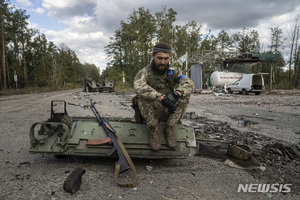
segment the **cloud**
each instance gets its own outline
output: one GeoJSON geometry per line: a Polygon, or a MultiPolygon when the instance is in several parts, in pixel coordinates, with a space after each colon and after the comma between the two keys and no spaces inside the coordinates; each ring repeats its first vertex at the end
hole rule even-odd
{"type": "Polygon", "coordinates": [[[200,1],[192,0],[186,5],[178,4],[172,7],[178,12],[177,18],[182,20],[183,19],[189,21],[194,20],[201,24],[206,22],[213,29],[235,29],[240,28],[247,27],[251,28],[257,26],[261,20],[264,20],[277,15],[281,15],[293,11],[298,4],[299,6],[299,0],[291,0],[287,2],[277,1],[265,1],[257,0],[247,1],[239,0],[241,1],[231,0],[222,1],[220,0],[200,1]]]}
{"type": "Polygon", "coordinates": [[[88,0],[84,1],[78,0],[43,0],[43,7],[48,10],[50,16],[57,19],[68,27],[71,18],[85,17],[88,16],[92,19],[93,25],[97,25],[98,29],[102,29],[111,32],[117,28],[121,20],[126,21],[129,14],[133,12],[133,10],[142,7],[150,9],[153,14],[162,10],[162,6],[166,5],[167,9],[172,8],[177,12],[177,23],[185,23],[194,20],[200,24],[206,23],[211,29],[234,29],[246,27],[252,28],[258,25],[260,21],[276,16],[292,12],[299,3],[299,0],[290,0],[287,2],[283,2],[279,0],[268,1],[256,0],[249,1],[245,0],[235,1],[237,0],[212,0],[208,1],[194,0],[189,0],[187,4],[181,0],[159,0],[148,1],[130,0],[125,1],[117,0],[88,0]]]}
{"type": "Polygon", "coordinates": [[[104,47],[109,43],[109,38],[101,32],[80,33],[71,31],[66,29],[62,31],[55,31],[49,30],[45,32],[49,40],[53,41],[57,46],[64,43],[71,49],[75,51],[81,62],[86,63],[94,64],[99,67],[103,67],[105,64],[105,60],[106,56],[104,52],[104,47]]]}
{"type": "Polygon", "coordinates": [[[214,33],[223,30],[227,31],[229,34],[241,31],[244,27],[258,31],[264,48],[267,49],[270,35],[269,28],[278,26],[284,30],[288,28],[288,24],[292,24],[294,16],[300,12],[299,0],[291,0],[287,1],[277,0],[254,0],[250,1],[246,0],[209,0],[190,0],[187,2],[180,0],[146,0],[142,1],[138,0],[129,0],[125,1],[121,0],[63,0],[42,0],[42,5],[50,17],[59,21],[66,29],[62,31],[56,32],[50,30],[46,31],[46,35],[58,45],[63,42],[67,44],[71,49],[75,50],[80,60],[98,65],[103,65],[105,62],[104,46],[108,44],[109,38],[113,36],[115,31],[120,25],[121,20],[126,22],[129,15],[140,7],[150,10],[153,15],[157,12],[161,12],[164,4],[168,10],[171,8],[177,12],[176,19],[176,24],[185,24],[193,20],[203,27],[201,29],[202,34],[206,34],[210,29],[214,33]]]}
{"type": "Polygon", "coordinates": [[[94,6],[97,1],[93,0],[84,0],[86,1],[78,0],[43,0],[42,6],[46,9],[47,9],[50,16],[59,20],[62,21],[68,20],[70,18],[77,16],[90,15],[94,6]]]}
{"type": "Polygon", "coordinates": [[[45,9],[43,8],[35,8],[37,9],[32,9],[33,12],[40,14],[44,14],[45,13],[45,9]]]}
{"type": "Polygon", "coordinates": [[[29,7],[33,5],[32,4],[29,0],[16,0],[17,3],[23,6],[29,7]]]}

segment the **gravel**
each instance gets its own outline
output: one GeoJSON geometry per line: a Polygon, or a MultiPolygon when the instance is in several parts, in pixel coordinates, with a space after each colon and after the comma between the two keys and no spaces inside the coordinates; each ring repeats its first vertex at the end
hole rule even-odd
{"type": "MultiPolygon", "coordinates": [[[[136,187],[132,188],[121,188],[113,180],[115,158],[76,157],[56,158],[52,155],[44,154],[28,154],[30,145],[29,130],[33,123],[47,120],[50,116],[50,104],[52,100],[64,100],[68,103],[67,108],[69,116],[93,116],[91,110],[86,108],[90,101],[96,101],[101,115],[108,117],[133,117],[134,113],[129,104],[134,94],[130,93],[84,93],[77,89],[72,90],[0,97],[0,118],[1,122],[0,137],[0,199],[127,199],[228,199],[300,199],[300,184],[299,180],[300,170],[300,160],[298,154],[300,150],[300,91],[276,91],[259,95],[244,95],[210,94],[192,95],[187,113],[182,122],[191,126],[200,127],[200,133],[203,137],[217,139],[221,141],[240,142],[247,143],[253,150],[255,158],[264,166],[266,170],[246,170],[228,166],[223,159],[212,157],[208,155],[192,156],[185,159],[154,160],[142,159],[133,159],[138,174],[136,187]],[[291,184],[292,191],[287,193],[279,192],[238,192],[238,184],[291,184]],[[79,191],[73,195],[63,190],[63,182],[77,166],[86,169],[79,191]]],[[[131,175],[125,173],[123,178],[131,175]]]]}

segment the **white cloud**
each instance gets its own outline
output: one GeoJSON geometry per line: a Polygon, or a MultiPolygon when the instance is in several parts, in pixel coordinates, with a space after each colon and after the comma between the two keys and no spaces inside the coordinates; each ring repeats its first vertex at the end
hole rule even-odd
{"type": "Polygon", "coordinates": [[[50,30],[45,32],[46,36],[58,46],[63,43],[64,43],[71,49],[75,51],[81,62],[86,62],[87,63],[94,64],[99,67],[104,66],[106,62],[105,60],[106,56],[104,52],[104,46],[109,43],[109,38],[105,36],[102,32],[80,33],[75,32],[71,32],[71,30],[66,29],[66,30],[55,32],[57,31],[52,31],[50,30]]]}
{"type": "Polygon", "coordinates": [[[29,21],[28,22],[29,28],[40,29],[38,30],[44,31],[42,30],[41,30],[38,24],[33,23],[29,21]]]}
{"type": "MultiPolygon", "coordinates": [[[[270,34],[269,28],[279,26],[285,34],[287,29],[291,27],[295,16],[300,12],[299,0],[289,0],[288,2],[276,1],[269,2],[269,1],[254,0],[250,1],[246,0],[236,4],[236,0],[212,0],[208,1],[198,0],[191,0],[187,3],[181,0],[155,0],[149,1],[129,0],[125,1],[119,0],[63,0],[42,0],[42,7],[47,10],[48,15],[57,20],[67,28],[65,30],[57,32],[49,30],[45,32],[46,36],[57,44],[65,43],[73,50],[74,50],[82,62],[94,63],[98,66],[102,66],[106,64],[105,57],[104,46],[108,44],[109,38],[113,36],[114,32],[120,25],[121,20],[126,21],[131,13],[141,7],[150,10],[152,14],[163,11],[162,10],[164,4],[168,10],[170,8],[177,12],[176,19],[176,23],[182,25],[194,20],[202,26],[201,33],[206,34],[211,29],[214,34],[221,30],[227,31],[230,35],[242,30],[244,27],[258,31],[264,50],[268,49],[270,34]]],[[[39,12],[46,12],[41,10],[39,12]]]]}
{"type": "Polygon", "coordinates": [[[97,1],[93,0],[84,0],[86,1],[78,0],[43,0],[43,5],[44,7],[53,9],[54,8],[62,8],[62,9],[74,7],[79,7],[90,3],[94,3],[97,1]]]}
{"type": "Polygon", "coordinates": [[[32,6],[32,3],[28,0],[16,0],[17,3],[23,6],[30,7],[28,6],[32,6]]]}
{"type": "Polygon", "coordinates": [[[37,9],[32,9],[33,12],[40,14],[44,14],[45,13],[45,9],[43,8],[35,8],[37,9]]]}

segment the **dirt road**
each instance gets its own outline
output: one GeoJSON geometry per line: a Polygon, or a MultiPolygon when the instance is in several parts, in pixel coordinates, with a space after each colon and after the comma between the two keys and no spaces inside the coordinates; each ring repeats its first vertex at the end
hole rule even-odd
{"type": "Polygon", "coordinates": [[[187,113],[182,121],[187,124],[200,127],[199,133],[201,137],[221,139],[246,143],[253,149],[254,155],[264,168],[256,170],[247,170],[231,167],[225,163],[224,159],[207,156],[192,156],[185,159],[157,160],[133,159],[138,174],[137,183],[134,188],[120,188],[113,180],[115,159],[105,158],[76,158],[70,157],[58,159],[51,155],[29,154],[29,129],[34,122],[47,120],[50,116],[50,101],[55,100],[64,100],[69,103],[67,110],[70,116],[93,116],[91,110],[84,108],[91,100],[98,102],[100,111],[103,116],[126,117],[133,117],[134,113],[131,108],[120,103],[131,99],[133,94],[83,93],[79,90],[69,90],[56,92],[0,97],[0,119],[1,123],[0,136],[0,199],[100,199],[167,199],[300,199],[300,91],[285,92],[279,91],[272,94],[252,95],[230,95],[210,94],[192,95],[187,113]],[[63,183],[73,169],[78,166],[85,168],[87,173],[83,176],[83,182],[78,192],[72,195],[63,190],[63,183]],[[292,192],[255,192],[249,192],[237,191],[240,184],[247,185],[268,184],[281,189],[290,188],[292,192]]]}

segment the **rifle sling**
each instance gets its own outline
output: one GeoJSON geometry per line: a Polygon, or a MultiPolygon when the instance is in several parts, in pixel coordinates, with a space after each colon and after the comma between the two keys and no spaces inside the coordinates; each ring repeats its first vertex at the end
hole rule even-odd
{"type": "Polygon", "coordinates": [[[114,178],[117,184],[122,187],[133,187],[135,185],[136,179],[137,174],[136,171],[135,167],[132,161],[123,144],[117,135],[115,134],[118,143],[123,153],[125,158],[129,165],[134,177],[132,182],[126,183],[120,183],[118,180],[118,178],[120,170],[120,164],[117,164],[115,167],[115,173],[114,178]]]}

